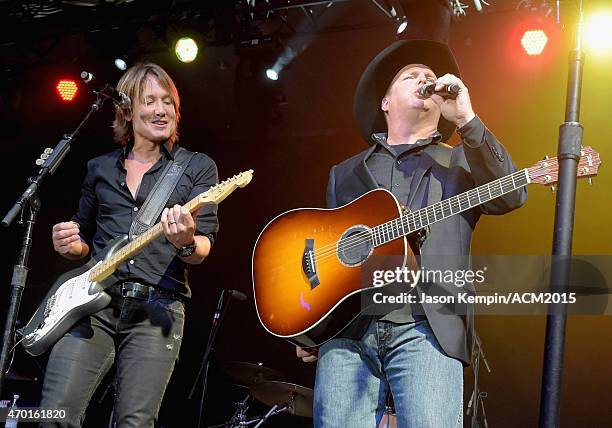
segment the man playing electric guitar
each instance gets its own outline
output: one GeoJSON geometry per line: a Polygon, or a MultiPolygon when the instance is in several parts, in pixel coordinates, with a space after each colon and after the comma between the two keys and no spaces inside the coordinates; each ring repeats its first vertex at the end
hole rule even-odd
{"type": "MultiPolygon", "coordinates": [[[[355,98],[355,115],[363,138],[370,144],[370,148],[332,168],[327,191],[327,206],[333,208],[347,204],[370,190],[381,187],[391,191],[400,203],[414,211],[512,173],[516,170],[508,153],[472,110],[468,89],[460,79],[456,62],[448,46],[432,41],[400,40],[381,52],[368,66],[360,80],[355,98]],[[439,93],[450,85],[456,85],[456,98],[418,91],[426,84],[432,84],[439,93]],[[453,148],[440,143],[447,140],[456,127],[463,143],[453,148]]],[[[471,314],[444,313],[440,304],[423,304],[421,309],[407,305],[377,317],[362,317],[317,350],[297,348],[297,355],[305,361],[318,360],[315,387],[314,419],[316,427],[333,428],[343,426],[370,428],[376,426],[383,414],[386,396],[390,389],[394,400],[399,427],[462,427],[463,369],[470,361],[473,325],[471,314]]],[[[429,269],[467,269],[472,233],[481,214],[502,214],[521,206],[526,198],[526,190],[522,188],[491,201],[433,224],[420,246],[421,262],[429,269]]]]}
{"type": "MultiPolygon", "coordinates": [[[[139,254],[119,265],[115,274],[118,281],[107,290],[112,298],[109,306],[81,320],[53,346],[46,371],[41,406],[47,408],[66,408],[69,419],[60,426],[77,427],[82,424],[90,398],[103,377],[115,362],[116,366],[116,393],[114,416],[117,427],[153,427],[180,348],[185,314],[184,302],[192,295],[187,280],[187,264],[200,264],[209,254],[218,229],[216,205],[207,205],[194,215],[180,206],[217,183],[217,170],[213,161],[205,154],[195,153],[183,167],[181,175],[170,195],[161,214],[164,236],[154,241],[139,254]]],[[[70,259],[79,259],[100,253],[108,241],[129,233],[132,223],[157,182],[162,179],[167,166],[178,153],[178,125],[180,117],[180,100],[174,82],[162,68],[154,64],[138,64],[129,69],[118,82],[117,90],[127,95],[127,103],[115,106],[114,139],[124,147],[89,161],[77,214],[69,221],[56,224],[52,233],[54,248],[61,255],[70,259]]]]}

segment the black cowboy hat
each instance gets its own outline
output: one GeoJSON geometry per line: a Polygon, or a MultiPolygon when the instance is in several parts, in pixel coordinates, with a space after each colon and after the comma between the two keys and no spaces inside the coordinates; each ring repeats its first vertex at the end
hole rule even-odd
{"type": "MultiPolygon", "coordinates": [[[[447,73],[459,76],[459,69],[453,54],[447,45],[439,42],[428,40],[399,40],[390,45],[377,55],[369,64],[362,75],[358,84],[354,100],[354,114],[362,137],[369,143],[373,133],[385,131],[387,127],[381,106],[381,102],[392,80],[400,69],[409,64],[422,64],[428,66],[439,77],[447,73]]],[[[441,116],[438,126],[438,130],[442,135],[442,141],[447,141],[456,127],[441,116]]]]}

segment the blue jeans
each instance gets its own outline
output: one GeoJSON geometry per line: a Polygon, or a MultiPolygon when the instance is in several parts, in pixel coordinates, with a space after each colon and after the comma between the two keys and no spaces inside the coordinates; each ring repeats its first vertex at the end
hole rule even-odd
{"type": "Polygon", "coordinates": [[[445,428],[462,427],[463,401],[463,367],[460,361],[446,356],[441,349],[427,321],[423,319],[415,323],[397,324],[381,321],[371,321],[366,332],[360,340],[340,338],[334,339],[320,347],[317,368],[314,398],[314,427],[319,428],[349,427],[354,428],[376,428],[383,415],[387,393],[392,391],[399,428],[413,428],[418,427],[445,428]]]}
{"type": "Polygon", "coordinates": [[[181,301],[157,297],[151,301],[113,295],[111,305],[93,315],[82,320],[57,342],[52,349],[45,373],[41,406],[47,408],[67,408],[68,421],[44,424],[45,427],[80,427],[84,419],[89,400],[105,375],[115,362],[116,366],[114,421],[117,427],[152,428],[157,417],[165,390],[177,359],[182,339],[184,320],[184,305],[181,301]]]}

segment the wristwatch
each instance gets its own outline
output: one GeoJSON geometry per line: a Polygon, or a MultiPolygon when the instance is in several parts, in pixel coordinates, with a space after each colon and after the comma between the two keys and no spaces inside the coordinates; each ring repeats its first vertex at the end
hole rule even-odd
{"type": "Polygon", "coordinates": [[[196,247],[196,242],[194,238],[194,241],[190,244],[177,248],[177,255],[180,257],[188,257],[192,255],[195,251],[196,247]]]}

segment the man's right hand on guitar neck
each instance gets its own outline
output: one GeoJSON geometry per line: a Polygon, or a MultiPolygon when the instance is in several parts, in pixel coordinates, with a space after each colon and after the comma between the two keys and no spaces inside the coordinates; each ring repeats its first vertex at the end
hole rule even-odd
{"type": "Polygon", "coordinates": [[[89,253],[89,247],[85,242],[80,239],[79,232],[79,224],[73,221],[68,221],[55,224],[52,229],[52,240],[55,251],[67,259],[76,260],[83,258],[89,253]]]}

